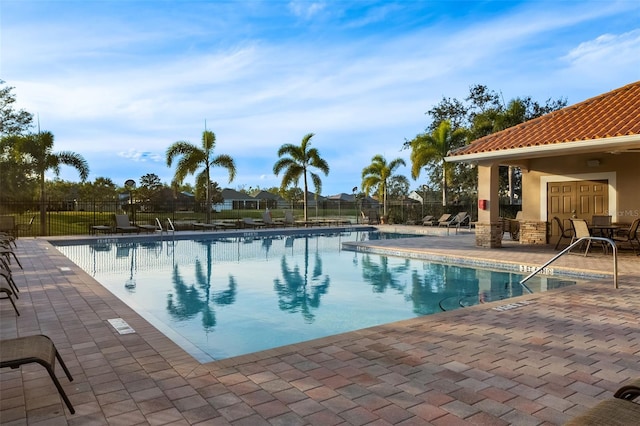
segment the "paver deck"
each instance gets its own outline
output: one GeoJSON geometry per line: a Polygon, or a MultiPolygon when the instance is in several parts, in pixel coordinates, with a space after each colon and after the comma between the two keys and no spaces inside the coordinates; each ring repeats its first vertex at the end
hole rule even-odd
{"type": "MultiPolygon", "coordinates": [[[[14,277],[21,291],[17,305],[22,315],[17,318],[10,304],[0,303],[0,339],[40,333],[51,335],[75,380],[69,383],[59,367],[58,375],[77,412],[73,416],[67,411],[43,368],[36,365],[0,370],[0,423],[4,425],[107,425],[182,425],[197,424],[220,425],[523,425],[560,424],[611,395],[623,382],[640,376],[640,327],[637,320],[640,309],[640,258],[627,252],[619,257],[619,289],[614,289],[610,277],[545,293],[518,297],[507,310],[504,301],[393,323],[206,364],[199,363],[42,239],[20,239],[16,250],[25,270],[14,269],[14,277]],[[121,317],[137,331],[133,334],[118,334],[106,320],[121,317]]],[[[551,246],[526,246],[506,241],[503,249],[475,248],[472,234],[462,234],[375,242],[380,249],[431,256],[444,256],[538,266],[555,254],[551,246]]],[[[611,257],[596,253],[587,256],[564,256],[556,267],[607,273],[612,270],[611,257]]]]}

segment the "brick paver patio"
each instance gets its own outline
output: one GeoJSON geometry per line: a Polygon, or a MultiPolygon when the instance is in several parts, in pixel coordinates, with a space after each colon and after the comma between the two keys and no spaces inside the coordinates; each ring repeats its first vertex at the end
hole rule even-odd
{"type": "MultiPolygon", "coordinates": [[[[17,252],[25,270],[14,269],[14,277],[21,291],[17,305],[22,315],[17,318],[9,302],[0,302],[0,338],[43,333],[53,338],[75,380],[70,383],[58,366],[57,373],[77,412],[70,415],[44,369],[36,365],[0,370],[0,423],[4,425],[137,425],[307,425],[527,425],[560,424],[612,394],[623,382],[640,376],[640,291],[640,258],[626,252],[619,259],[619,289],[615,290],[610,277],[568,288],[513,299],[511,309],[501,309],[507,302],[497,302],[384,325],[207,364],[200,364],[58,252],[45,240],[20,238],[17,252]],[[106,320],[121,317],[137,331],[120,336],[106,320]]],[[[555,253],[550,246],[524,246],[507,241],[502,249],[487,250],[474,247],[472,234],[464,234],[414,239],[375,242],[381,249],[419,253],[425,256],[502,261],[533,266],[542,264],[555,253]]],[[[586,257],[572,255],[561,258],[556,267],[611,273],[611,257],[597,252],[586,257]]]]}

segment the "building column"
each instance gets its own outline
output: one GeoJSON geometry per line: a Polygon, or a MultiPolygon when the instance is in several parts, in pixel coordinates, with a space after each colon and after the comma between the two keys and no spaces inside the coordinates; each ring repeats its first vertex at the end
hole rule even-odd
{"type": "Polygon", "coordinates": [[[478,164],[478,222],[476,225],[476,245],[481,247],[494,248],[501,248],[502,244],[503,224],[499,215],[499,165],[491,163],[478,164]]]}

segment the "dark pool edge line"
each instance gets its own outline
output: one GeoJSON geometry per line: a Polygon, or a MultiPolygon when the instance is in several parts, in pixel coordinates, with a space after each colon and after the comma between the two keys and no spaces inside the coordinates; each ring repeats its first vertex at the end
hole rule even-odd
{"type": "Polygon", "coordinates": [[[54,246],[63,246],[79,244],[85,244],[88,242],[107,242],[111,243],[183,240],[229,238],[234,238],[238,237],[245,238],[264,236],[319,235],[330,233],[373,231],[377,230],[374,226],[366,225],[352,225],[350,226],[327,226],[303,228],[304,227],[258,229],[245,229],[221,231],[176,231],[175,233],[153,234],[128,234],[86,235],[82,236],[38,237],[45,240],[54,246]]]}

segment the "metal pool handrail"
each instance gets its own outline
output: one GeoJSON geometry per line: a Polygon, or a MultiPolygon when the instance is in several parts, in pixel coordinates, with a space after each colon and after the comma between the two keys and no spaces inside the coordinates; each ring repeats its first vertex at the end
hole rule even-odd
{"type": "Polygon", "coordinates": [[[617,257],[617,247],[615,243],[612,239],[603,237],[582,237],[577,240],[559,253],[543,265],[538,268],[533,272],[522,280],[520,282],[521,285],[531,293],[533,292],[526,286],[525,282],[527,281],[563,255],[580,243],[586,240],[593,241],[601,241],[610,244],[612,248],[613,258],[613,272],[614,288],[618,289],[617,257]]]}
{"type": "Polygon", "coordinates": [[[168,219],[167,217],[167,221],[169,225],[169,228],[173,231],[171,232],[175,233],[175,229],[174,225],[169,217],[168,219]]]}

